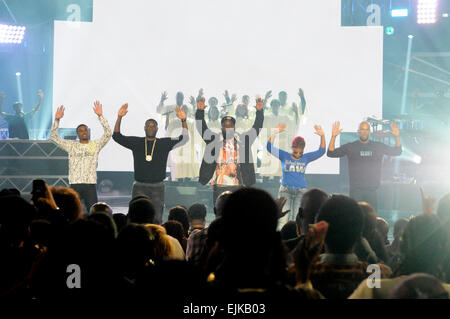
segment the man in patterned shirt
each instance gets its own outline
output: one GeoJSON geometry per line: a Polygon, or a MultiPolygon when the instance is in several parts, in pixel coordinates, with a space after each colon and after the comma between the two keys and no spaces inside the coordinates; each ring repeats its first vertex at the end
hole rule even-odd
{"type": "Polygon", "coordinates": [[[59,121],[64,115],[65,109],[63,105],[58,108],[55,115],[55,119],[51,131],[51,140],[57,145],[66,151],[69,156],[69,181],[71,188],[78,192],[80,199],[84,201],[87,211],[89,211],[90,207],[98,201],[96,189],[97,179],[97,174],[98,156],[100,151],[106,144],[111,139],[112,133],[107,121],[102,114],[102,106],[99,101],[95,101],[93,110],[98,117],[100,122],[104,129],[104,134],[99,140],[90,140],[89,130],[86,124],[80,124],[76,130],[79,141],[64,140],[58,136],[59,121]]]}

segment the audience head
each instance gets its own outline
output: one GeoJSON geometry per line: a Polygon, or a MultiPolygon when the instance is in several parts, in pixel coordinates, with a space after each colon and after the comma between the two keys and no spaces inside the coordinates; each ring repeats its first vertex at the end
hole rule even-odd
{"type": "Polygon", "coordinates": [[[191,205],[188,210],[188,214],[189,220],[192,226],[193,221],[194,222],[200,222],[204,224],[206,220],[206,218],[207,210],[205,205],[200,203],[196,203],[192,205],[191,205]]]}
{"type": "Polygon", "coordinates": [[[297,226],[295,221],[288,221],[282,228],[280,231],[281,236],[282,240],[286,240],[284,241],[291,239],[296,238],[298,234],[297,231],[297,226]]]}
{"type": "Polygon", "coordinates": [[[230,191],[226,191],[222,193],[217,197],[214,207],[214,213],[216,217],[220,217],[222,214],[225,203],[227,199],[228,199],[232,192],[230,191]]]}
{"type": "Polygon", "coordinates": [[[154,206],[150,200],[146,198],[140,198],[130,201],[129,208],[127,216],[128,222],[132,223],[143,224],[150,224],[154,222],[155,212],[154,206]]]}
{"type": "Polygon", "coordinates": [[[361,209],[364,218],[363,237],[368,238],[372,237],[374,231],[376,231],[377,227],[377,219],[376,212],[373,207],[369,203],[365,202],[359,202],[358,204],[361,209]]]}
{"type": "Polygon", "coordinates": [[[111,216],[113,215],[113,211],[112,209],[107,203],[103,202],[98,202],[94,204],[93,204],[91,208],[90,209],[90,214],[92,214],[98,212],[103,212],[111,216]]]}
{"type": "Polygon", "coordinates": [[[186,209],[184,207],[180,206],[175,206],[170,209],[168,216],[168,220],[175,220],[180,222],[183,226],[184,232],[186,237],[188,237],[188,232],[190,227],[188,213],[186,209]]]}
{"type": "Polygon", "coordinates": [[[261,254],[261,256],[271,252],[270,248],[275,238],[278,220],[278,208],[272,197],[265,191],[253,188],[242,188],[229,195],[225,203],[222,215],[223,231],[221,242],[226,253],[231,255],[236,254],[242,256],[253,256],[261,254]]]}
{"type": "Polygon", "coordinates": [[[120,231],[127,223],[127,217],[125,214],[121,213],[114,213],[112,216],[117,228],[117,231],[120,232],[120,231]]]}
{"type": "Polygon", "coordinates": [[[91,214],[86,218],[89,220],[94,220],[105,226],[108,230],[114,239],[115,238],[117,237],[117,228],[115,223],[111,215],[105,212],[96,212],[91,214]]]}
{"type": "Polygon", "coordinates": [[[447,233],[442,229],[439,218],[433,214],[422,214],[410,219],[404,230],[400,243],[401,259],[398,269],[394,272],[398,275],[408,275],[419,272],[434,275],[440,279],[444,279],[441,270],[444,249],[447,239],[447,233]]]}
{"type": "Polygon", "coordinates": [[[389,229],[389,225],[386,220],[380,217],[378,217],[376,218],[377,222],[377,230],[383,240],[384,243],[387,244],[389,243],[388,238],[389,229]]]}
{"type": "Polygon", "coordinates": [[[77,192],[71,188],[60,186],[51,187],[52,194],[56,204],[60,209],[66,218],[70,223],[83,217],[83,210],[81,201],[77,192]]]}
{"type": "Polygon", "coordinates": [[[317,217],[317,221],[326,221],[329,225],[325,240],[325,244],[327,252],[337,254],[341,254],[352,253],[355,245],[361,238],[364,224],[364,219],[363,214],[357,202],[351,198],[343,195],[333,195],[330,199],[325,202],[321,208],[317,217]]]}
{"type": "Polygon", "coordinates": [[[321,206],[327,201],[329,197],[327,193],[322,190],[318,188],[312,188],[304,193],[302,197],[300,206],[299,211],[296,218],[297,226],[300,231],[299,234],[307,234],[310,224],[314,224],[318,213],[321,206]]]}

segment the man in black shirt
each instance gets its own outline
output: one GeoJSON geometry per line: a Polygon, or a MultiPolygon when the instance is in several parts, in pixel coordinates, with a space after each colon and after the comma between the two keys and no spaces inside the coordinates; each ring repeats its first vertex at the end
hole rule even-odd
{"type": "Polygon", "coordinates": [[[215,203],[219,195],[226,191],[233,191],[243,186],[250,186],[256,183],[254,162],[252,156],[251,147],[263,126],[264,116],[263,105],[265,101],[259,97],[256,101],[256,114],[254,123],[251,129],[241,134],[237,134],[235,130],[236,119],[230,116],[224,116],[221,121],[221,134],[217,134],[209,129],[204,118],[204,114],[206,106],[204,96],[197,102],[196,121],[196,127],[206,144],[205,150],[199,174],[199,182],[204,185],[210,182],[213,187],[213,203],[215,203]]]}
{"type": "Polygon", "coordinates": [[[23,105],[19,102],[14,102],[13,107],[15,114],[7,114],[4,112],[2,112],[2,106],[3,102],[6,97],[4,93],[0,91],[0,112],[1,116],[5,119],[8,124],[9,138],[29,139],[29,135],[27,126],[26,122],[38,111],[41,105],[44,95],[43,91],[39,89],[38,93],[39,99],[37,106],[31,111],[27,113],[23,113],[23,105]]]}
{"type": "Polygon", "coordinates": [[[335,148],[335,141],[337,136],[342,132],[339,121],[334,123],[332,129],[332,135],[327,153],[328,157],[336,158],[346,156],[348,157],[349,180],[350,186],[350,196],[357,201],[363,201],[367,202],[377,209],[377,190],[380,184],[381,170],[382,161],[384,155],[393,156],[399,156],[402,152],[401,142],[399,136],[399,129],[395,122],[391,122],[391,132],[395,138],[395,147],[391,147],[379,142],[369,141],[370,131],[370,124],[364,121],[360,123],[358,132],[359,136],[359,140],[345,144],[338,148],[335,148]]]}
{"type": "Polygon", "coordinates": [[[127,112],[128,104],[124,104],[119,110],[118,115],[113,134],[113,139],[119,144],[133,151],[134,165],[134,173],[135,181],[133,185],[132,198],[141,195],[145,195],[150,198],[156,210],[155,217],[155,224],[161,224],[164,205],[164,198],[165,188],[163,180],[165,179],[168,154],[173,149],[181,146],[187,143],[189,138],[186,121],[186,113],[179,107],[175,108],[176,115],[181,120],[183,129],[182,135],[175,138],[156,138],[158,127],[158,123],[153,119],[146,120],[144,129],[146,137],[123,136],[120,132],[120,127],[122,118],[127,112]]]}

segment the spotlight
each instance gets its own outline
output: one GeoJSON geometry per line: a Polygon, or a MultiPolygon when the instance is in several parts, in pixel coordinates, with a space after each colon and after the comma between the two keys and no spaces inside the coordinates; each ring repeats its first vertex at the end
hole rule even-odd
{"type": "Polygon", "coordinates": [[[448,13],[444,13],[443,12],[442,17],[447,18],[448,18],[448,13]]]}
{"type": "Polygon", "coordinates": [[[434,23],[436,22],[437,12],[437,0],[418,0],[417,9],[417,23],[422,24],[429,24],[434,23]]]}
{"type": "Polygon", "coordinates": [[[17,26],[0,24],[0,43],[9,43],[18,44],[22,42],[25,33],[26,27],[22,26],[17,26]]]}
{"type": "Polygon", "coordinates": [[[19,73],[18,71],[16,74],[17,77],[20,77],[21,75],[20,71],[19,73]]]}
{"type": "Polygon", "coordinates": [[[409,40],[410,39],[414,38],[414,35],[408,35],[409,40]]]}
{"type": "Polygon", "coordinates": [[[392,9],[391,12],[391,16],[394,17],[407,17],[408,15],[408,9],[392,9]]]}
{"type": "Polygon", "coordinates": [[[417,155],[415,155],[414,157],[413,155],[412,162],[413,162],[417,164],[420,164],[422,160],[421,156],[417,155]]]}

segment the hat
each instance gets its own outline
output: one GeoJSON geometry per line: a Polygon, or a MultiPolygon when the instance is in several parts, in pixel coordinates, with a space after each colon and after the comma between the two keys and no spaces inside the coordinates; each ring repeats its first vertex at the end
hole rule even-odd
{"type": "Polygon", "coordinates": [[[234,118],[231,116],[224,116],[223,118],[222,116],[221,123],[222,124],[227,120],[233,121],[232,122],[234,126],[236,122],[235,118],[234,118]]]}

